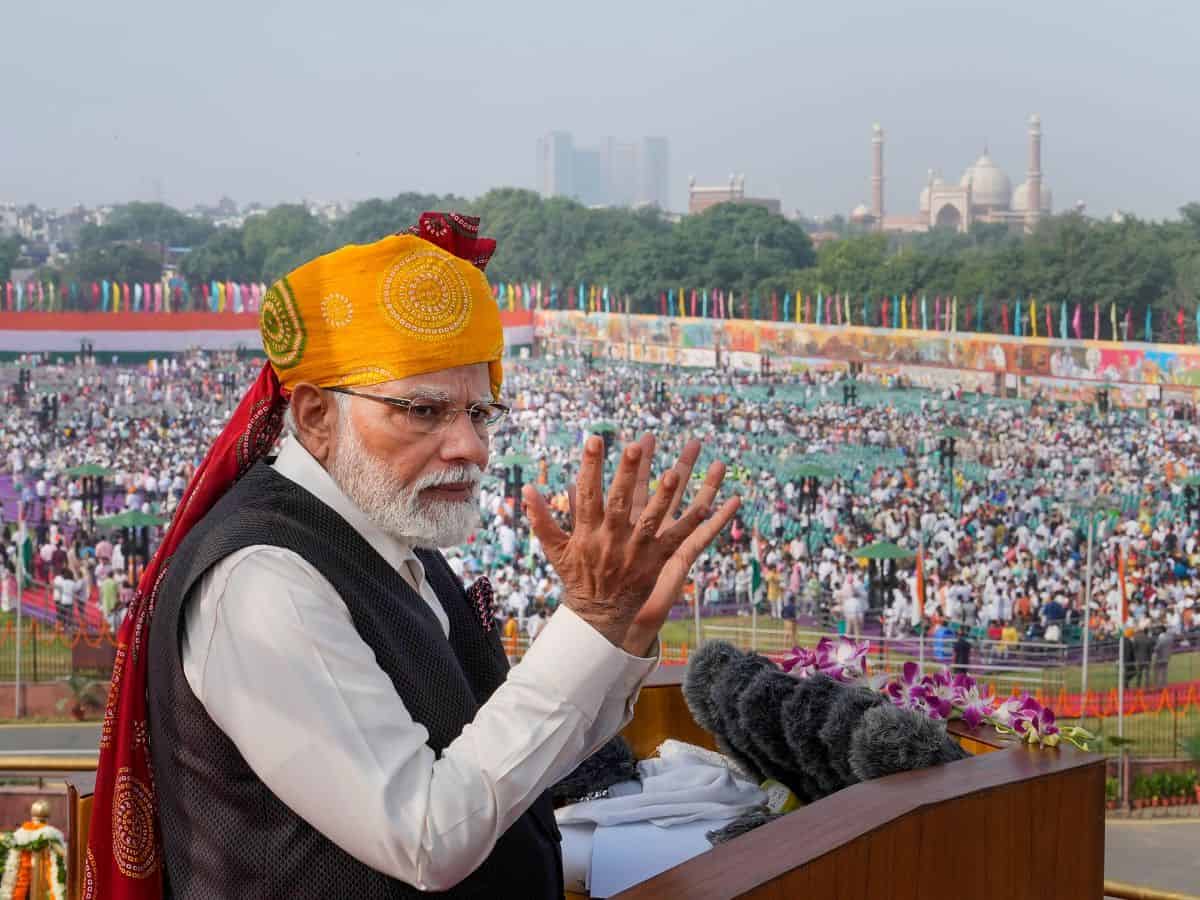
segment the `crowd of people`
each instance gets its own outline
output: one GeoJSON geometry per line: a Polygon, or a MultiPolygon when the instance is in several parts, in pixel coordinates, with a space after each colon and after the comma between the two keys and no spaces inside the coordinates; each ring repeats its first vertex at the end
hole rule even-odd
{"type": "MultiPolygon", "coordinates": [[[[775,374],[653,368],[574,356],[508,361],[504,391],[513,413],[493,438],[493,466],[480,491],[481,528],[471,544],[450,550],[452,564],[467,582],[482,572],[493,580],[508,641],[534,638],[563,590],[512,499],[523,481],[534,481],[565,521],[583,438],[600,430],[613,454],[645,431],[657,435],[659,462],[674,460],[690,437],[702,440],[696,478],[714,458],[729,464],[728,486],[744,497],[738,519],[699,562],[679,606],[679,615],[759,613],[788,623],[901,638],[918,631],[965,630],[1000,653],[1017,644],[1071,644],[1087,625],[1096,639],[1115,637],[1123,626],[1147,663],[1130,666],[1135,678],[1157,679],[1162,659],[1196,636],[1200,574],[1200,502],[1189,476],[1200,474],[1200,428],[1190,403],[1135,410],[992,397],[953,386],[917,389],[891,376],[858,375],[852,386],[841,370],[775,374]],[[913,561],[866,563],[855,552],[877,541],[892,543],[924,560],[923,606],[913,561]],[[1093,603],[1085,614],[1090,519],[1093,603]]],[[[135,365],[26,360],[30,384],[21,388],[13,365],[3,372],[11,412],[0,425],[0,462],[5,608],[10,608],[16,559],[14,512],[19,500],[32,530],[27,569],[35,581],[51,586],[68,620],[77,607],[95,602],[115,625],[145,558],[147,533],[108,533],[94,523],[100,514],[136,509],[169,518],[202,454],[258,369],[258,362],[233,355],[195,352],[135,365]],[[97,506],[95,481],[69,471],[88,463],[106,468],[103,507],[97,506]]]]}

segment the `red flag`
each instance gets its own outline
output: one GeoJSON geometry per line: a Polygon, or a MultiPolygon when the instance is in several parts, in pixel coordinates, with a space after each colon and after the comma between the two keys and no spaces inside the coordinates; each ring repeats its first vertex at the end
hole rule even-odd
{"type": "Polygon", "coordinates": [[[1047,302],[1044,307],[1045,308],[1046,330],[1046,337],[1053,337],[1051,310],[1050,304],[1047,302]]]}
{"type": "Polygon", "coordinates": [[[1007,302],[1002,304],[1001,314],[1002,320],[1002,330],[1004,334],[1008,334],[1011,332],[1009,318],[1009,312],[1007,302]]]}
{"type": "Polygon", "coordinates": [[[777,321],[779,317],[778,314],[778,299],[777,292],[772,291],[771,297],[772,315],[772,320],[777,321]]]}
{"type": "Polygon", "coordinates": [[[1073,326],[1075,333],[1076,339],[1082,339],[1081,326],[1081,304],[1077,302],[1073,322],[1073,326]]]}
{"type": "Polygon", "coordinates": [[[804,306],[805,310],[804,315],[804,322],[807,324],[811,323],[812,318],[811,305],[811,295],[804,298],[804,306]]]}
{"type": "Polygon", "coordinates": [[[660,313],[663,317],[667,315],[667,300],[666,293],[664,292],[660,294],[660,313]]]}
{"type": "Polygon", "coordinates": [[[1186,342],[1184,311],[1180,308],[1177,313],[1177,323],[1179,335],[1178,341],[1181,345],[1186,342]]]}

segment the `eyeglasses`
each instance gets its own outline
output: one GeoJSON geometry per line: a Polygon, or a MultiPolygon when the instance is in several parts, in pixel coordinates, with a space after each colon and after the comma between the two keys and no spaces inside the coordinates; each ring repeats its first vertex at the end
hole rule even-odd
{"type": "Polygon", "coordinates": [[[476,403],[464,408],[457,407],[442,399],[425,397],[401,398],[362,393],[345,388],[335,387],[327,389],[333,392],[383,403],[404,412],[409,426],[420,433],[431,434],[445,430],[454,422],[460,412],[466,412],[471,423],[480,434],[493,432],[509,412],[509,407],[498,402],[476,403]]]}

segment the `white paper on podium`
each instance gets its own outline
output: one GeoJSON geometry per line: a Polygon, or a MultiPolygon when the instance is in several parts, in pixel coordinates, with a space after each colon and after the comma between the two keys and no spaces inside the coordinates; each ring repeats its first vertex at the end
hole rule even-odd
{"type": "Polygon", "coordinates": [[[647,823],[636,823],[596,827],[592,841],[590,895],[594,898],[608,897],[703,853],[712,848],[704,834],[722,827],[731,819],[701,821],[664,828],[647,823]]]}
{"type": "Polygon", "coordinates": [[[590,875],[592,856],[594,826],[589,824],[560,825],[564,880],[566,891],[587,894],[590,889],[590,875]]]}

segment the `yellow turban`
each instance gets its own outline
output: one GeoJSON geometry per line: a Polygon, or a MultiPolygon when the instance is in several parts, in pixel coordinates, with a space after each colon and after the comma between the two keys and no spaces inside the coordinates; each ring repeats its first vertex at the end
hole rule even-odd
{"type": "MultiPolygon", "coordinates": [[[[306,263],[274,283],[264,295],[260,313],[260,331],[265,350],[285,392],[303,381],[321,387],[370,385],[464,365],[488,362],[492,395],[498,398],[502,380],[503,331],[499,311],[481,266],[486,263],[494,242],[468,241],[467,247],[488,244],[486,255],[467,260],[422,237],[404,234],[390,236],[371,244],[347,246],[306,263]]],[[[453,227],[441,217],[433,225],[435,239],[438,227],[453,227]]],[[[453,224],[472,220],[450,215],[453,224]]]]}

